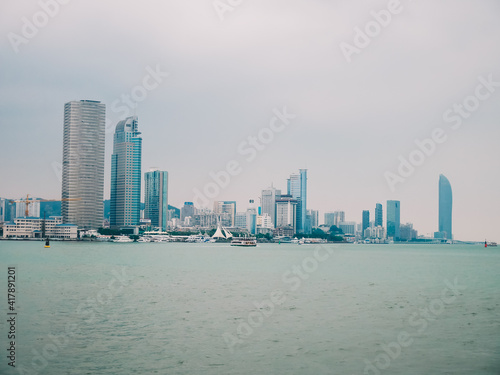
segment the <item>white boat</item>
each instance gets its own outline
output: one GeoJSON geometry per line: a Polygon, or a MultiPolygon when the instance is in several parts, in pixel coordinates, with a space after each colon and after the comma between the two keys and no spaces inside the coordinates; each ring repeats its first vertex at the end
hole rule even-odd
{"type": "Polygon", "coordinates": [[[140,237],[138,240],[138,242],[144,243],[148,243],[151,242],[151,238],[150,237],[142,236],[144,237],[140,237]]]}
{"type": "Polygon", "coordinates": [[[169,242],[171,241],[170,237],[162,235],[155,235],[151,237],[151,242],[169,242]]]}
{"type": "Polygon", "coordinates": [[[254,247],[257,246],[257,242],[255,237],[233,237],[233,239],[231,242],[231,246],[254,247]]]}
{"type": "Polygon", "coordinates": [[[111,240],[114,242],[123,243],[133,242],[133,240],[128,236],[124,236],[125,235],[121,236],[116,236],[115,239],[111,240]]]}

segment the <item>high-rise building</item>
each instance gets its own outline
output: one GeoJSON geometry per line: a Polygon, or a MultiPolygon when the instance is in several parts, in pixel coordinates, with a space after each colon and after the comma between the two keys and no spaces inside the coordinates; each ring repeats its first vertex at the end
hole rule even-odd
{"type": "Polygon", "coordinates": [[[245,229],[247,228],[247,213],[245,212],[237,212],[235,218],[235,226],[236,228],[245,229]]]}
{"type": "Polygon", "coordinates": [[[441,174],[439,178],[439,232],[443,233],[444,238],[449,239],[453,239],[452,230],[452,204],[453,202],[451,185],[449,181],[445,176],[441,174]]]}
{"type": "Polygon", "coordinates": [[[274,228],[276,224],[276,200],[281,198],[281,191],[272,186],[270,188],[262,190],[261,203],[261,215],[265,214],[269,215],[272,221],[274,228]]]}
{"type": "Polygon", "coordinates": [[[142,139],[138,130],[138,120],[137,116],[133,116],[121,121],[116,125],[114,137],[113,152],[111,162],[111,184],[110,207],[110,224],[112,227],[133,226],[139,225],[140,221],[141,168],[142,146],[142,139]]]}
{"type": "Polygon", "coordinates": [[[297,229],[296,225],[297,221],[297,214],[298,200],[289,195],[282,195],[280,199],[276,203],[276,228],[289,227],[292,229],[294,234],[297,233],[297,229]]]}
{"type": "Polygon", "coordinates": [[[26,198],[22,198],[18,201],[16,201],[16,218],[21,217],[26,217],[26,209],[26,205],[28,205],[28,214],[27,216],[30,217],[39,218],[40,216],[40,201],[35,198],[33,198],[29,199],[29,203],[26,203],[26,198]]]}
{"type": "Polygon", "coordinates": [[[312,210],[308,209],[306,214],[310,216],[311,223],[311,227],[314,228],[319,226],[319,211],[317,210],[312,210]]]}
{"type": "Polygon", "coordinates": [[[306,232],[307,199],[307,169],[300,169],[298,174],[292,174],[287,181],[287,194],[291,196],[297,200],[297,218],[296,229],[298,233],[302,233],[306,232]]]}
{"type": "Polygon", "coordinates": [[[163,231],[167,230],[167,224],[169,216],[168,207],[168,172],[155,169],[152,169],[144,174],[145,186],[144,184],[145,193],[145,197],[144,201],[145,205],[144,210],[144,218],[151,220],[151,226],[156,227],[163,231]]]}
{"type": "Polygon", "coordinates": [[[383,226],[383,209],[382,204],[378,203],[377,202],[375,209],[375,224],[374,222],[375,227],[379,226],[383,226]]]}
{"type": "Polygon", "coordinates": [[[418,236],[418,232],[414,229],[413,228],[413,224],[411,223],[405,223],[407,224],[402,224],[400,227],[400,239],[403,240],[410,241],[416,239],[418,236]]]}
{"type": "Polygon", "coordinates": [[[216,214],[221,214],[228,213],[230,216],[230,226],[233,227],[235,226],[236,208],[236,202],[234,201],[214,201],[214,207],[213,212],[216,214]]]}
{"type": "Polygon", "coordinates": [[[324,224],[329,227],[335,225],[335,213],[333,212],[328,212],[324,214],[324,224]]]}
{"type": "Polygon", "coordinates": [[[184,206],[182,208],[181,207],[180,218],[182,222],[184,221],[186,217],[194,217],[195,213],[195,209],[194,204],[193,202],[184,202],[184,206]]]}
{"type": "Polygon", "coordinates": [[[362,232],[362,237],[365,237],[365,230],[369,227],[370,223],[370,217],[369,219],[370,214],[369,210],[363,210],[362,215],[362,227],[361,234],[362,232]]]}
{"type": "Polygon", "coordinates": [[[103,219],[104,171],[105,147],[105,105],[98,101],[86,100],[65,102],[64,111],[63,156],[62,169],[62,199],[61,210],[64,223],[76,224],[79,228],[85,230],[102,228],[103,219]]]}
{"type": "Polygon", "coordinates": [[[392,200],[387,200],[387,237],[393,237],[393,239],[400,239],[400,201],[392,200]]]}
{"type": "Polygon", "coordinates": [[[345,212],[343,211],[334,211],[334,224],[332,225],[336,225],[338,228],[341,222],[345,222],[345,212]]]}
{"type": "Polygon", "coordinates": [[[246,212],[246,228],[249,232],[251,234],[256,234],[256,225],[257,211],[254,204],[254,200],[249,200],[249,206],[246,212]]]}

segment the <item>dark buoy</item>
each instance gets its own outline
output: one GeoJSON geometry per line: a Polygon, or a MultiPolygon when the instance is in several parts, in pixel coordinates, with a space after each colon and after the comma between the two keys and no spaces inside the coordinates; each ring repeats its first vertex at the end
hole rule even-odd
{"type": "Polygon", "coordinates": [[[45,245],[44,247],[46,248],[50,248],[50,245],[49,238],[46,238],[45,245]]]}

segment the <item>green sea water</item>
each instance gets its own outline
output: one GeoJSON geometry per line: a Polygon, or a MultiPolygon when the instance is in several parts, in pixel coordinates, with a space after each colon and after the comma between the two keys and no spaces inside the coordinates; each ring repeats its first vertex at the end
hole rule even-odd
{"type": "Polygon", "coordinates": [[[0,359],[0,374],[384,374],[500,374],[500,249],[469,245],[323,245],[261,244],[255,248],[235,248],[226,244],[53,242],[50,249],[45,249],[42,242],[0,241],[0,345],[3,354],[0,359]],[[9,366],[11,320],[10,305],[15,309],[15,367],[9,366]],[[15,303],[8,305],[8,267],[15,267],[15,303]]]}

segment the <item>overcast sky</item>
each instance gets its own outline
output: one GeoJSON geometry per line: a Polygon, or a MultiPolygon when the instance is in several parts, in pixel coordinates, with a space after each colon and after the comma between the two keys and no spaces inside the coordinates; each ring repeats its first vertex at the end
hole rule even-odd
{"type": "Polygon", "coordinates": [[[114,1],[76,0],[43,11],[39,2],[5,0],[0,7],[0,90],[1,132],[0,197],[18,198],[23,195],[59,199],[61,190],[57,170],[62,158],[63,108],[65,102],[84,99],[99,100],[107,105],[107,119],[105,197],[109,197],[110,164],[113,125],[125,116],[135,113],[122,95],[134,96],[138,101],[136,110],[143,139],[143,172],[154,166],[169,172],[169,203],[178,207],[194,198],[193,189],[203,190],[212,180],[208,173],[223,170],[231,159],[238,163],[240,170],[214,199],[238,201],[238,212],[246,209],[249,198],[258,201],[261,190],[271,185],[286,190],[286,177],[300,168],[308,168],[308,208],[320,210],[320,222],[325,211],[346,210],[346,219],[361,222],[362,209],[370,209],[372,219],[376,202],[384,203],[389,199],[401,200],[401,223],[412,222],[421,235],[438,230],[438,179],[441,172],[450,180],[454,195],[453,226],[455,238],[465,240],[500,240],[500,164],[500,86],[500,34],[500,3],[494,0],[402,1],[398,5],[392,1],[259,0],[232,2],[211,0],[114,1]],[[443,128],[435,150],[424,157],[421,164],[390,187],[385,172],[398,176],[399,157],[418,156],[416,141],[426,139],[443,128]],[[249,144],[240,146],[250,136],[270,136],[270,120],[285,107],[292,118],[285,127],[277,120],[271,140],[250,160],[249,144]],[[468,109],[457,115],[446,111],[465,101],[468,109]],[[358,30],[369,32],[372,36],[359,36],[358,30]],[[37,31],[25,23],[34,21],[37,31]]]}

